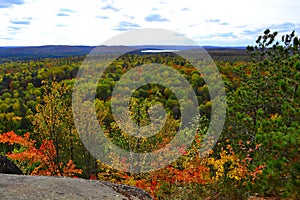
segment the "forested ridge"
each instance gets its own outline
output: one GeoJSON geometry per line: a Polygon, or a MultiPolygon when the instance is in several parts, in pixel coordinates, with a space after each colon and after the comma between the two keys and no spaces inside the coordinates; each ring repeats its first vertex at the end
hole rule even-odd
{"type": "MultiPolygon", "coordinates": [[[[47,46],[9,47],[0,47],[0,63],[2,63],[21,60],[24,61],[34,60],[46,58],[61,58],[79,56],[85,56],[89,54],[96,46],[83,46],[49,45],[47,46]]],[[[218,60],[234,61],[239,60],[244,60],[248,58],[245,47],[224,47],[204,46],[203,48],[211,55],[213,59],[218,60]]],[[[177,50],[196,49],[200,48],[197,46],[178,46],[156,45],[151,45],[129,46],[107,46],[103,45],[101,46],[97,46],[97,51],[102,54],[107,54],[121,52],[128,49],[173,49],[177,50]]]]}
{"type": "Polygon", "coordinates": [[[2,62],[0,69],[0,155],[6,156],[18,166],[24,174],[39,175],[79,177],[90,179],[96,179],[136,186],[144,189],[156,199],[245,199],[256,196],[295,199],[299,199],[300,175],[300,144],[300,89],[299,85],[300,75],[300,43],[295,31],[278,39],[278,33],[267,30],[256,40],[256,46],[248,46],[246,55],[237,51],[229,56],[228,51],[215,53],[213,57],[224,82],[226,92],[227,110],[225,124],[221,135],[213,150],[209,152],[209,156],[202,158],[198,153],[208,128],[213,101],[210,97],[208,88],[201,74],[187,61],[173,53],[127,54],[113,61],[99,80],[94,103],[99,122],[106,136],[116,145],[126,150],[136,152],[150,152],[166,145],[172,140],[180,123],[180,106],[176,95],[168,88],[155,84],[147,84],[137,89],[130,100],[131,116],[138,125],[145,125],[149,124],[148,108],[155,102],[159,102],[167,110],[167,118],[165,126],[157,135],[139,140],[122,132],[114,120],[110,105],[111,96],[115,85],[126,72],[144,63],[158,63],[170,66],[182,74],[192,87],[199,103],[200,117],[197,134],[193,143],[176,162],[160,170],[146,173],[133,174],[115,170],[95,159],[84,147],[74,126],[72,108],[72,91],[77,73],[86,56],[74,56],[58,58],[45,58],[2,62]]]}

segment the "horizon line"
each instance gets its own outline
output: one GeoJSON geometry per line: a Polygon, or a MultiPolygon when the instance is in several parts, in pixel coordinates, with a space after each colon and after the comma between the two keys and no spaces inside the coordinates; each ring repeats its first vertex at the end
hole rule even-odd
{"type": "Polygon", "coordinates": [[[59,44],[50,44],[48,45],[20,45],[4,46],[0,46],[0,48],[14,48],[39,47],[47,47],[51,46],[56,47],[94,47],[116,47],[136,47],[151,46],[156,47],[154,46],[171,47],[201,47],[210,47],[229,48],[246,48],[248,45],[243,46],[241,45],[236,46],[232,45],[163,45],[165,44],[159,45],[146,44],[142,45],[77,45],[59,44]]]}

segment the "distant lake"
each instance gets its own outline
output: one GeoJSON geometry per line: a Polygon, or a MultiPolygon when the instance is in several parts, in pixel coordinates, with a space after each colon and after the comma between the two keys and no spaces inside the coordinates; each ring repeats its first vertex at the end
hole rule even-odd
{"type": "Polygon", "coordinates": [[[165,49],[167,50],[141,50],[141,53],[156,53],[171,52],[175,52],[180,50],[169,50],[165,49]]]}

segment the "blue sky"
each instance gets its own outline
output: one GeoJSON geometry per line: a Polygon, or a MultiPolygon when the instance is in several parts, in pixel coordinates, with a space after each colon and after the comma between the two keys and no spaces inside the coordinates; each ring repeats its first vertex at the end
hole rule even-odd
{"type": "Polygon", "coordinates": [[[258,35],[268,28],[281,34],[290,33],[293,29],[300,36],[300,0],[294,0],[172,0],[53,0],[0,0],[0,46],[28,46],[51,45],[90,45],[94,46],[99,45],[110,38],[126,31],[145,28],[162,28],[182,34],[190,38],[200,45],[233,46],[245,46],[254,42],[258,35]]]}

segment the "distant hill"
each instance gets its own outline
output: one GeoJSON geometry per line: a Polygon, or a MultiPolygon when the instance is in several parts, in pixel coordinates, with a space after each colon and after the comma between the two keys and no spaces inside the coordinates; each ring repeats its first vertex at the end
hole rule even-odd
{"type": "Polygon", "coordinates": [[[25,47],[0,47],[0,60],[25,60],[43,58],[65,57],[72,56],[76,56],[85,55],[89,53],[93,48],[94,47],[86,46],[56,46],[53,45],[49,46],[45,46],[29,47],[31,46],[25,47]]]}
{"type": "MultiPolygon", "coordinates": [[[[96,47],[92,46],[78,46],[56,45],[49,45],[47,46],[38,46],[16,47],[0,47],[0,64],[7,61],[22,60],[29,60],[43,58],[54,58],[74,56],[83,56],[88,54],[96,47]]],[[[246,50],[244,47],[225,47],[207,46],[202,47],[213,57],[211,58],[218,60],[227,59],[233,57],[238,58],[242,60],[247,57],[246,50]]],[[[184,50],[191,49],[196,50],[200,48],[196,46],[170,46],[156,45],[154,46],[146,45],[143,46],[132,46],[131,48],[148,49],[158,49],[184,50]]],[[[97,53],[105,54],[109,54],[119,52],[126,50],[130,50],[130,48],[125,46],[99,46],[97,49],[97,53]]]]}

